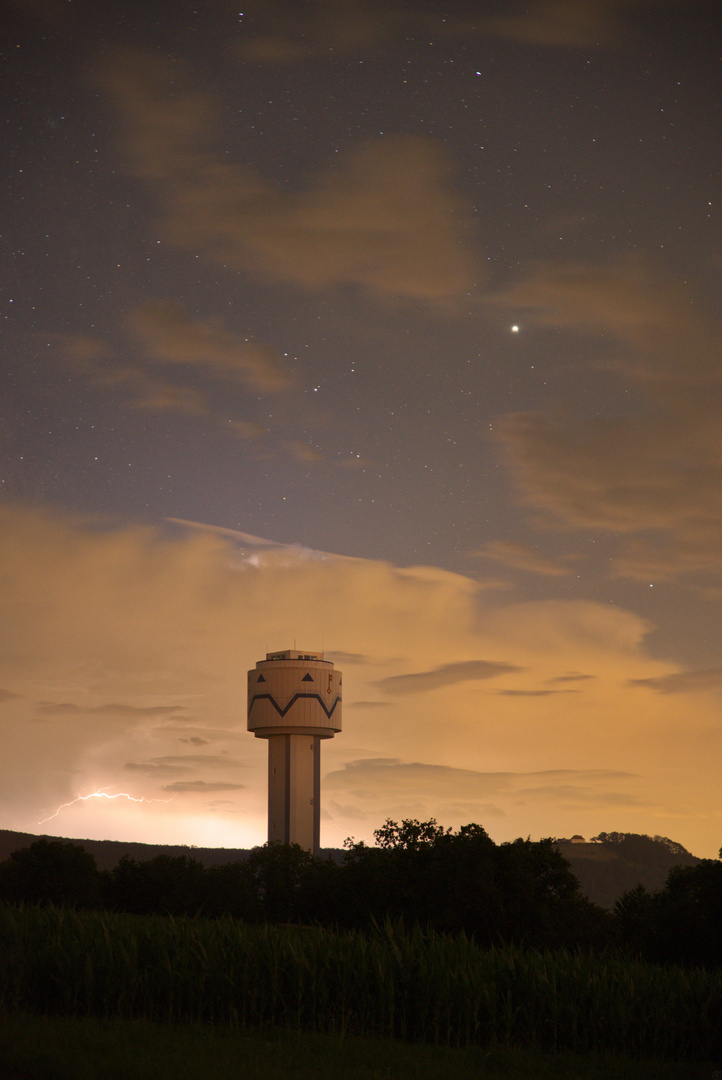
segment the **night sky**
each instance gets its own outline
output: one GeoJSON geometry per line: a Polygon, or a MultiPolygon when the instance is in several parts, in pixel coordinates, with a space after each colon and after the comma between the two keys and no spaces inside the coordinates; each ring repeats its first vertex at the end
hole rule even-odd
{"type": "Polygon", "coordinates": [[[344,732],[323,746],[323,845],[366,837],[389,816],[481,823],[496,841],[617,830],[670,836],[704,857],[720,848],[722,521],[721,227],[722,18],[709,0],[416,0],[250,0],[245,4],[104,0],[18,0],[3,3],[2,387],[0,433],[0,826],[34,833],[238,847],[265,841],[266,744],[245,732],[246,671],[269,650],[322,649],[344,672],[344,732]]]}

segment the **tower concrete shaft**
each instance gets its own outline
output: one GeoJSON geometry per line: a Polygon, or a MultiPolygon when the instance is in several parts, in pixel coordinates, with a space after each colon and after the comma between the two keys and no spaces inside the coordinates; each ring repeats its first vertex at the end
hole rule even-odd
{"type": "Polygon", "coordinates": [[[341,731],[341,673],[319,653],[302,652],[294,649],[269,654],[248,673],[248,728],[256,737],[268,739],[268,840],[289,844],[295,843],[317,855],[320,848],[320,741],[341,731]]]}

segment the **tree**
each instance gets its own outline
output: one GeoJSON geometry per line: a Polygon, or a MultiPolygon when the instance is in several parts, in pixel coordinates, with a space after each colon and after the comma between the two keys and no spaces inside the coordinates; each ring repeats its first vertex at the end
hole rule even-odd
{"type": "Polygon", "coordinates": [[[203,909],[205,894],[205,870],[201,863],[185,856],[174,857],[167,854],[161,854],[152,859],[140,862],[125,855],[107,877],[106,903],[112,908],[137,914],[161,913],[180,914],[196,914],[203,909]]]}
{"type": "Polygon", "coordinates": [[[310,853],[296,844],[283,844],[276,842],[270,842],[260,847],[253,848],[245,864],[251,896],[252,914],[253,919],[274,922],[290,922],[302,920],[308,917],[308,884],[316,860],[310,853]]]}
{"type": "Polygon", "coordinates": [[[13,852],[8,860],[0,865],[0,896],[9,901],[46,904],[51,903],[61,906],[93,908],[100,904],[100,887],[101,879],[94,857],[81,846],[67,842],[41,838],[26,848],[13,852]]]}
{"type": "Polygon", "coordinates": [[[345,898],[344,909],[358,926],[366,919],[400,918],[445,932],[465,931],[483,945],[509,939],[540,947],[600,943],[608,938],[606,914],[582,896],[575,878],[553,841],[518,840],[497,848],[481,825],[467,824],[456,833],[439,825],[433,818],[426,822],[410,819],[397,823],[389,819],[376,833],[377,848],[348,842],[342,877],[345,898]]]}
{"type": "Polygon", "coordinates": [[[393,849],[418,850],[421,845],[432,845],[440,838],[450,833],[451,829],[445,830],[432,818],[425,822],[421,822],[415,819],[405,819],[399,824],[388,818],[382,827],[373,831],[377,846],[383,849],[393,849]]]}
{"type": "Polygon", "coordinates": [[[651,895],[640,886],[624,895],[616,905],[615,912],[621,940],[650,961],[710,967],[722,967],[722,863],[715,860],[703,860],[694,866],[680,866],[672,869],[663,889],[651,895]]]}

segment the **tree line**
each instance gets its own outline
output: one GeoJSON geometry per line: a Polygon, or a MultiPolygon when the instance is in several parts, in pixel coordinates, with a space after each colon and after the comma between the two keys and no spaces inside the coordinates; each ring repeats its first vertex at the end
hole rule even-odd
{"type": "Polygon", "coordinates": [[[231,916],[250,923],[291,923],[363,929],[390,919],[442,933],[464,933],[483,947],[509,942],[536,949],[617,947],[656,962],[722,966],[722,863],[710,860],[672,870],[663,889],[653,894],[640,886],[622,896],[611,913],[592,903],[582,893],[576,878],[552,839],[495,844],[480,825],[468,824],[453,832],[432,820],[424,822],[409,819],[399,823],[389,820],[374,833],[376,845],[347,841],[342,861],[317,859],[296,845],[270,844],[254,848],[244,860],[207,868],[190,856],[159,855],[145,862],[125,856],[111,871],[98,871],[94,857],[78,844],[41,838],[0,864],[0,900],[12,903],[44,904],[145,914],[231,916]]]}

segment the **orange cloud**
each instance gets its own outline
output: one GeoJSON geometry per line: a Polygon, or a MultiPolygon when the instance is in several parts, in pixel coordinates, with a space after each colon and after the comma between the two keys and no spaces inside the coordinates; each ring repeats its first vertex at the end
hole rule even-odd
{"type": "Polygon", "coordinates": [[[634,31],[633,15],[639,9],[672,4],[677,0],[622,0],[531,0],[527,4],[507,3],[500,14],[487,14],[487,6],[458,4],[445,11],[442,18],[437,10],[423,7],[411,0],[312,0],[302,6],[285,0],[253,0],[245,6],[242,33],[234,48],[244,60],[262,64],[288,64],[325,56],[373,52],[382,56],[385,46],[411,34],[425,35],[431,42],[463,39],[468,43],[493,35],[538,46],[588,48],[627,45],[634,31]]]}
{"type": "Polygon", "coordinates": [[[381,689],[393,695],[415,694],[470,681],[493,679],[501,675],[518,673],[521,669],[505,661],[468,660],[441,665],[431,670],[390,676],[378,681],[376,685],[381,689]]]}
{"type": "Polygon", "coordinates": [[[681,0],[533,0],[520,6],[509,5],[506,13],[481,19],[483,31],[532,45],[554,47],[591,48],[628,45],[634,34],[634,14],[640,10],[677,4],[681,0]]]}
{"type": "Polygon", "coordinates": [[[488,542],[475,552],[475,556],[491,560],[511,569],[553,577],[568,575],[571,571],[567,568],[540,556],[529,546],[515,541],[504,541],[500,540],[488,542]]]}
{"type": "Polygon", "coordinates": [[[254,389],[266,392],[274,392],[289,386],[291,379],[282,367],[280,360],[269,347],[244,341],[226,329],[220,319],[208,321],[191,320],[177,301],[171,300],[147,302],[133,313],[130,320],[131,327],[149,358],[163,363],[182,364],[223,377],[237,379],[254,389]]]}
{"type": "Polygon", "coordinates": [[[320,170],[300,193],[283,190],[244,164],[230,163],[215,148],[219,130],[217,103],[209,96],[179,88],[179,69],[141,52],[112,59],[97,79],[109,95],[121,120],[125,170],[151,184],[161,204],[165,234],[173,244],[200,252],[208,259],[265,278],[316,291],[350,284],[387,301],[420,300],[442,310],[468,295],[485,276],[467,241],[468,210],[453,188],[453,170],[444,144],[419,136],[390,136],[362,144],[342,154],[332,166],[320,170]]]}
{"type": "Polygon", "coordinates": [[[0,811],[5,827],[31,831],[63,805],[51,828],[59,835],[247,846],[265,839],[267,747],[245,731],[245,672],[270,648],[286,646],[297,638],[310,648],[333,643],[344,678],[347,707],[343,733],[323,745],[324,843],[340,845],[347,834],[367,837],[388,816],[436,817],[452,826],[476,819],[498,840],[524,835],[593,835],[603,829],[668,834],[702,855],[719,847],[717,757],[709,752],[710,733],[720,727],[718,698],[686,684],[679,666],[652,658],[645,643],[650,626],[631,613],[605,604],[572,601],[490,602],[478,582],[431,567],[397,567],[383,562],[339,557],[202,526],[137,527],[6,505],[0,511],[0,619],[11,630],[0,656],[4,753],[0,762],[0,811]],[[379,707],[379,687],[424,691],[389,695],[387,707],[379,707]],[[127,798],[79,798],[100,790],[127,798]],[[178,753],[178,735],[188,741],[189,754],[178,753]],[[213,754],[193,751],[212,740],[213,754]],[[676,693],[659,693],[674,678],[676,693]],[[576,693],[547,693],[567,685],[576,693]]]}
{"type": "Polygon", "coordinates": [[[638,680],[634,680],[634,684],[648,687],[664,694],[671,694],[691,692],[722,692],[722,667],[712,668],[711,669],[684,671],[660,677],[638,680]]]}
{"type": "Polygon", "coordinates": [[[565,527],[603,530],[627,538],[613,565],[614,574],[672,579],[686,572],[702,569],[722,570],[719,540],[722,521],[722,380],[719,358],[719,321],[704,311],[685,284],[666,277],[639,258],[605,266],[586,264],[545,264],[496,298],[495,302],[514,311],[526,310],[539,325],[560,327],[585,335],[606,335],[614,340],[613,358],[597,365],[632,386],[641,403],[621,416],[586,417],[565,406],[554,411],[511,414],[497,428],[523,500],[546,511],[565,527]]]}

